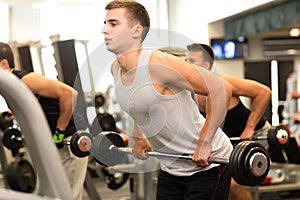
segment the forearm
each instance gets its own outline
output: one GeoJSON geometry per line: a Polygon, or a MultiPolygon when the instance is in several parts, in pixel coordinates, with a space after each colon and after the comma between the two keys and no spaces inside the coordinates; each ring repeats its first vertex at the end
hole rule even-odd
{"type": "Polygon", "coordinates": [[[220,126],[224,120],[228,109],[229,108],[230,100],[232,93],[230,85],[225,82],[223,82],[223,84],[222,89],[218,90],[212,90],[211,94],[207,97],[206,108],[206,120],[203,128],[200,135],[199,139],[199,143],[207,142],[211,142],[211,141],[215,134],[217,130],[220,126]]]}
{"type": "Polygon", "coordinates": [[[133,133],[132,131],[133,137],[135,139],[144,139],[145,137],[145,136],[141,130],[134,121],[133,133]]]}
{"type": "MultiPolygon", "coordinates": [[[[134,143],[132,149],[133,153],[136,153],[141,154],[139,153],[145,154],[143,153],[151,151],[153,150],[150,143],[149,142],[141,130],[137,125],[138,124],[134,123],[133,134],[134,143]]],[[[145,158],[146,158],[146,155],[141,156],[145,158]]]]}
{"type": "Polygon", "coordinates": [[[57,123],[57,129],[64,131],[68,125],[70,120],[72,117],[73,113],[76,103],[77,96],[77,92],[75,91],[69,90],[71,91],[66,91],[62,93],[64,94],[60,96],[58,100],[59,101],[59,105],[60,113],[57,123]]]}
{"type": "Polygon", "coordinates": [[[262,118],[267,107],[270,101],[271,96],[271,92],[270,90],[266,90],[263,92],[261,92],[261,94],[254,98],[253,97],[253,102],[251,108],[251,112],[247,120],[246,126],[245,129],[252,130],[254,131],[255,128],[260,119],[262,118]]]}
{"type": "Polygon", "coordinates": [[[262,118],[265,110],[265,107],[263,106],[257,106],[256,108],[252,108],[251,112],[247,120],[247,122],[245,128],[245,129],[249,130],[254,131],[255,128],[260,119],[262,118]]]}

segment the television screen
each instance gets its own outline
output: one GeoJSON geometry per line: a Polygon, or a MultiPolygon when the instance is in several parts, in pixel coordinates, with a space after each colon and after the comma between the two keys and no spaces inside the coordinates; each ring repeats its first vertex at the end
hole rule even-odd
{"type": "Polygon", "coordinates": [[[211,46],[215,55],[215,58],[218,59],[229,59],[242,58],[246,58],[248,55],[248,46],[246,38],[242,37],[239,37],[239,38],[231,40],[226,40],[221,38],[219,39],[211,39],[211,46]]]}

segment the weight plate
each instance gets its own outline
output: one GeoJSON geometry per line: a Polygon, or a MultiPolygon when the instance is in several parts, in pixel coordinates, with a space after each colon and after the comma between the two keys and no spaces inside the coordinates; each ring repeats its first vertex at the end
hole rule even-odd
{"type": "Polygon", "coordinates": [[[2,138],[2,142],[5,147],[11,150],[17,150],[23,146],[23,141],[20,140],[22,136],[21,132],[17,129],[10,127],[8,128],[7,128],[3,134],[2,138]]]}
{"type": "Polygon", "coordinates": [[[70,144],[70,148],[73,154],[78,157],[85,157],[90,155],[91,145],[92,147],[92,142],[93,138],[92,138],[91,134],[90,134],[86,132],[79,132],[81,133],[76,133],[71,137],[70,144]]]}
{"type": "Polygon", "coordinates": [[[92,149],[92,154],[96,161],[97,162],[102,165],[107,166],[115,166],[113,165],[128,163],[128,156],[122,152],[110,151],[110,146],[113,145],[119,147],[124,147],[124,143],[121,137],[117,133],[113,132],[103,132],[98,134],[95,138],[93,142],[92,149]]]}
{"type": "Polygon", "coordinates": [[[243,158],[243,153],[248,144],[249,141],[245,141],[238,143],[234,148],[234,155],[230,161],[230,167],[232,170],[232,176],[233,178],[238,184],[245,185],[245,182],[246,184],[248,180],[247,178],[243,172],[242,168],[243,158]]]}
{"type": "Polygon", "coordinates": [[[270,160],[268,154],[265,149],[261,145],[257,143],[253,143],[252,145],[248,147],[247,154],[245,157],[244,166],[245,173],[247,176],[251,185],[248,186],[254,186],[259,184],[265,179],[268,174],[270,166],[270,160]]]}
{"type": "Polygon", "coordinates": [[[35,190],[37,178],[33,167],[30,163],[29,161],[22,159],[21,160],[15,161],[9,164],[7,168],[7,181],[11,189],[17,191],[29,193],[31,193],[35,190]]]}
{"type": "Polygon", "coordinates": [[[270,161],[267,153],[261,144],[251,141],[244,141],[236,145],[231,155],[229,165],[232,175],[233,179],[240,185],[253,186],[260,184],[264,180],[268,173],[270,165],[270,161]],[[263,163],[258,163],[259,159],[262,159],[265,158],[263,163]],[[259,164],[263,164],[260,169],[256,168],[259,164]],[[254,174],[255,171],[255,176],[254,174]]]}
{"type": "Polygon", "coordinates": [[[272,127],[268,132],[267,138],[268,136],[268,142],[270,146],[274,146],[281,149],[286,149],[288,146],[290,141],[289,134],[290,134],[288,129],[284,126],[283,125],[279,125],[279,126],[272,127]]]}

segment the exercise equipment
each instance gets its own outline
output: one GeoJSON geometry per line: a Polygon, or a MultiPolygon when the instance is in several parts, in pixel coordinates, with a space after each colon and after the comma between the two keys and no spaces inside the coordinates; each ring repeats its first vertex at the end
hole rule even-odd
{"type": "Polygon", "coordinates": [[[94,99],[95,107],[95,108],[99,108],[103,106],[105,104],[106,100],[104,96],[101,92],[97,92],[95,95],[95,101],[94,99]]]}
{"type": "MultiPolygon", "coordinates": [[[[70,145],[71,150],[74,155],[78,157],[82,157],[89,156],[90,154],[90,150],[92,146],[92,142],[93,138],[90,133],[79,131],[72,135],[71,140],[67,141],[68,140],[62,140],[62,145],[70,145]]],[[[6,129],[4,133],[3,132],[2,142],[5,147],[11,150],[17,150],[24,146],[25,144],[23,137],[19,129],[8,127],[10,128],[6,129]]]]}
{"type": "Polygon", "coordinates": [[[0,113],[0,127],[2,131],[6,130],[8,127],[13,126],[13,119],[14,119],[12,115],[13,114],[8,113],[10,112],[5,111],[5,112],[0,113]]]}
{"type": "Polygon", "coordinates": [[[7,170],[7,174],[6,178],[10,188],[13,190],[22,192],[31,193],[35,190],[36,186],[37,179],[35,171],[33,167],[30,163],[30,162],[25,159],[21,158],[22,159],[17,159],[9,164],[6,170],[7,170]]]}
{"type": "Polygon", "coordinates": [[[93,138],[90,133],[84,132],[79,132],[81,133],[77,133],[73,135],[72,136],[70,142],[70,147],[73,154],[78,157],[85,157],[90,155],[90,151],[92,147],[92,144],[93,138]]]}
{"type": "Polygon", "coordinates": [[[92,128],[93,132],[95,135],[96,136],[99,132],[103,132],[110,131],[119,133],[123,131],[116,126],[116,121],[113,115],[110,114],[106,112],[102,113],[98,113],[92,124],[92,128]]]}
{"type": "MultiPolygon", "coordinates": [[[[270,161],[269,156],[267,152],[261,144],[251,141],[243,141],[235,146],[229,158],[219,157],[210,157],[208,161],[211,163],[224,164],[228,165],[231,172],[232,176],[236,182],[242,185],[253,186],[260,184],[266,177],[268,173],[270,166],[270,161]]],[[[132,148],[123,148],[119,146],[112,143],[107,136],[109,134],[99,134],[95,139],[93,145],[93,155],[97,160],[106,165],[111,166],[119,164],[122,164],[125,159],[127,154],[132,154],[132,148]]],[[[173,158],[192,160],[192,155],[181,155],[158,152],[152,151],[154,152],[148,152],[148,156],[160,157],[173,158]]]]}
{"type": "Polygon", "coordinates": [[[92,145],[91,153],[96,161],[100,164],[104,166],[112,166],[121,163],[127,163],[129,162],[128,157],[124,154],[119,154],[113,155],[117,157],[112,157],[111,158],[112,154],[107,154],[108,148],[111,144],[117,147],[126,147],[128,143],[126,140],[128,140],[128,136],[124,136],[124,134],[120,134],[115,132],[103,131],[105,132],[100,132],[94,139],[92,145]]]}
{"type": "MultiPolygon", "coordinates": [[[[252,137],[252,140],[256,141],[261,140],[267,140],[269,145],[272,146],[282,149],[284,149],[288,147],[290,142],[290,132],[287,127],[283,125],[278,125],[280,126],[274,126],[269,129],[267,135],[263,136],[256,136],[252,137]]],[[[230,140],[233,141],[241,141],[240,137],[230,137],[230,140]]]]}
{"type": "Polygon", "coordinates": [[[4,132],[2,138],[2,142],[5,147],[11,150],[15,151],[21,148],[24,144],[21,132],[17,129],[16,128],[8,127],[4,132]]]}
{"type": "Polygon", "coordinates": [[[123,133],[107,132],[101,132],[95,137],[93,142],[92,147],[91,153],[96,162],[103,166],[104,166],[103,171],[103,173],[105,176],[108,188],[115,190],[119,188],[125,184],[129,177],[130,173],[123,172],[119,171],[118,172],[109,170],[109,167],[120,163],[124,164],[128,164],[129,160],[127,156],[123,154],[114,155],[110,154],[105,153],[107,152],[102,152],[102,147],[100,150],[98,147],[103,145],[104,144],[110,144],[119,147],[126,147],[128,144],[128,137],[127,135],[123,133]],[[111,157],[111,156],[115,156],[116,157],[111,157]]]}

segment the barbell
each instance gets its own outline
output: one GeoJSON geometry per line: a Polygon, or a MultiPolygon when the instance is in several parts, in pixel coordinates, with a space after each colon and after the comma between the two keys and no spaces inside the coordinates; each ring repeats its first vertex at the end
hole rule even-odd
{"type": "MultiPolygon", "coordinates": [[[[84,157],[90,155],[90,151],[92,144],[92,139],[93,141],[92,135],[88,133],[83,131],[78,131],[74,134],[73,134],[70,140],[63,140],[62,143],[64,145],[70,145],[70,148],[73,154],[78,157],[84,157]]],[[[17,150],[25,146],[25,142],[22,134],[21,133],[19,129],[11,127],[8,127],[4,132],[2,138],[2,142],[5,147],[11,150],[17,150]]]]}
{"type": "Polygon", "coordinates": [[[117,147],[123,147],[123,148],[127,147],[128,143],[128,135],[125,133],[119,133],[108,131],[104,131],[99,133],[98,133],[96,137],[94,138],[92,146],[91,153],[95,161],[99,164],[103,166],[103,172],[105,176],[108,188],[115,190],[120,188],[121,187],[125,184],[129,177],[130,173],[123,172],[119,171],[117,173],[109,171],[109,167],[112,166],[122,163],[123,164],[127,164],[129,163],[129,159],[127,155],[123,154],[112,155],[106,151],[101,151],[104,146],[109,147],[106,145],[113,145],[117,147]],[[100,149],[98,148],[101,147],[100,149]]]}
{"type": "MultiPolygon", "coordinates": [[[[268,154],[264,147],[260,144],[256,142],[252,141],[242,141],[235,146],[229,158],[221,157],[210,157],[208,160],[209,163],[224,164],[228,165],[231,173],[232,178],[238,183],[242,185],[250,186],[254,186],[260,184],[266,177],[269,171],[270,165],[270,159],[268,154]]],[[[98,163],[103,164],[106,166],[111,166],[115,165],[122,164],[126,161],[126,155],[133,153],[131,148],[120,147],[112,143],[107,136],[103,134],[99,134],[94,140],[92,150],[92,154],[98,163]]],[[[192,155],[182,155],[172,154],[161,152],[154,151],[152,152],[147,152],[148,156],[192,160],[192,155]]]]}
{"type": "MultiPolygon", "coordinates": [[[[267,140],[269,145],[272,146],[282,149],[286,149],[288,146],[290,142],[290,133],[287,127],[283,125],[278,125],[280,126],[272,126],[268,131],[267,135],[259,136],[253,136],[252,139],[254,141],[263,140],[267,140]]],[[[241,141],[240,137],[230,137],[229,139],[232,141],[241,141]]]]}

